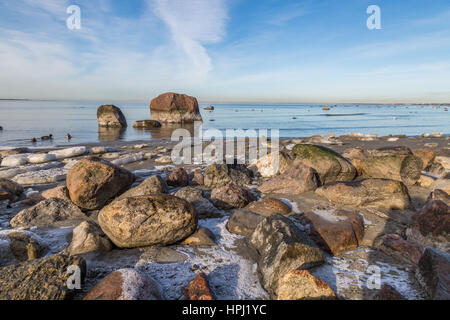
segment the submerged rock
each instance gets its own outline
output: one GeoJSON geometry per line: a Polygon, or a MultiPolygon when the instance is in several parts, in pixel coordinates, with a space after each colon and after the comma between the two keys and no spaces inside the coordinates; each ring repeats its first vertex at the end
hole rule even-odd
{"type": "Polygon", "coordinates": [[[321,180],[322,184],[338,181],[352,181],[356,176],[356,170],[350,162],[337,153],[330,149],[318,145],[298,144],[291,150],[295,156],[295,161],[299,162],[316,170],[321,180]]]}
{"type": "Polygon", "coordinates": [[[82,300],[162,300],[163,297],[160,291],[159,286],[156,281],[144,273],[134,269],[120,269],[110,274],[89,291],[89,293],[82,300]]]}
{"type": "Polygon", "coordinates": [[[103,105],[98,108],[97,113],[98,126],[103,127],[114,127],[123,128],[127,127],[127,123],[126,119],[121,110],[117,107],[113,105],[103,105]]]}
{"type": "Polygon", "coordinates": [[[401,210],[409,208],[411,206],[409,193],[406,187],[402,182],[385,179],[364,179],[350,182],[337,182],[320,187],[315,192],[319,195],[326,198],[331,201],[337,203],[357,207],[372,207],[386,209],[397,209],[401,210]]]}
{"type": "Polygon", "coordinates": [[[129,248],[140,247],[159,244],[166,245],[172,244],[184,239],[193,233],[197,227],[197,215],[193,207],[186,201],[177,197],[169,195],[155,195],[144,196],[127,198],[116,201],[105,207],[100,212],[98,218],[99,223],[102,229],[117,246],[123,248],[129,248]]]}
{"type": "Polygon", "coordinates": [[[314,246],[306,234],[296,227],[291,220],[278,214],[274,214],[260,222],[251,237],[250,242],[252,246],[256,249],[260,257],[258,263],[259,269],[262,276],[262,283],[265,289],[274,296],[277,296],[280,278],[288,272],[297,269],[307,269],[324,263],[326,259],[322,252],[314,246]]]}
{"type": "Polygon", "coordinates": [[[161,127],[161,123],[159,121],[151,120],[141,120],[134,122],[133,126],[134,128],[143,129],[159,128],[161,127]]]}
{"type": "Polygon", "coordinates": [[[315,190],[320,184],[319,178],[315,170],[305,165],[299,163],[294,165],[282,174],[271,179],[258,187],[259,191],[266,193],[289,194],[300,194],[306,192],[315,190]]]}
{"type": "Polygon", "coordinates": [[[82,220],[86,220],[87,216],[76,206],[71,201],[55,198],[51,198],[42,201],[30,208],[23,210],[11,219],[10,224],[14,229],[21,228],[30,228],[36,226],[71,226],[82,220]]]}
{"type": "Polygon", "coordinates": [[[61,255],[56,255],[45,258],[37,259],[1,268],[0,269],[0,300],[67,300],[73,296],[74,291],[68,288],[67,282],[71,274],[69,267],[78,267],[80,271],[81,282],[84,278],[86,273],[86,264],[83,258],[77,257],[69,257],[61,255]]]}
{"type": "Polygon", "coordinates": [[[280,279],[277,298],[279,300],[336,300],[337,298],[334,292],[326,282],[313,276],[308,270],[291,270],[280,279]]]}
{"type": "Polygon", "coordinates": [[[152,119],[160,122],[177,123],[200,121],[203,121],[200,113],[197,99],[184,94],[168,93],[164,93],[151,101],[150,108],[152,119]]]}
{"type": "Polygon", "coordinates": [[[75,204],[84,209],[93,210],[102,208],[107,202],[125,191],[131,186],[135,179],[134,175],[127,170],[103,160],[96,158],[92,158],[80,161],[71,168],[67,175],[67,179],[66,184],[69,191],[70,198],[75,204]]]}

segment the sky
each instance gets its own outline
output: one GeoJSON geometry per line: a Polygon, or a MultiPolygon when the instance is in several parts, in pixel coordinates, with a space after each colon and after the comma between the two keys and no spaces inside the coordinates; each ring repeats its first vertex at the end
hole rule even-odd
{"type": "Polygon", "coordinates": [[[0,99],[14,98],[113,101],[122,100],[147,101],[164,92],[178,92],[196,96],[200,101],[223,102],[296,103],[387,102],[450,103],[450,0],[303,0],[299,1],[275,0],[0,0],[0,99]],[[381,29],[369,29],[367,7],[377,5],[380,9],[381,29]],[[67,28],[67,20],[72,16],[66,9],[73,4],[80,8],[80,29],[67,28]]]}

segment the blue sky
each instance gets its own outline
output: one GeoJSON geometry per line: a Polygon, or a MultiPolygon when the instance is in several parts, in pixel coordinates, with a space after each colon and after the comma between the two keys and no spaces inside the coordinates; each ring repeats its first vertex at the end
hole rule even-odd
{"type": "Polygon", "coordinates": [[[446,0],[316,0],[294,1],[272,0],[54,0],[0,0],[0,98],[15,98],[102,100],[148,100],[162,92],[171,91],[187,93],[198,97],[201,101],[232,102],[324,102],[450,102],[450,2],[446,0]],[[71,4],[81,7],[81,30],[70,30],[66,27],[67,9],[71,4]],[[381,30],[369,30],[365,24],[369,15],[365,12],[369,5],[378,5],[381,10],[381,30]]]}

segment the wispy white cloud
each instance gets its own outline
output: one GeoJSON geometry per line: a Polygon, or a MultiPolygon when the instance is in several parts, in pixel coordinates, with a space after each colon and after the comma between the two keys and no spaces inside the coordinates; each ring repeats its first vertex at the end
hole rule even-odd
{"type": "Polygon", "coordinates": [[[212,61],[204,45],[217,42],[221,40],[225,33],[225,26],[227,18],[227,11],[223,0],[155,0],[155,11],[158,17],[168,25],[175,44],[183,50],[186,55],[190,58],[198,74],[205,75],[213,69],[212,61]]]}

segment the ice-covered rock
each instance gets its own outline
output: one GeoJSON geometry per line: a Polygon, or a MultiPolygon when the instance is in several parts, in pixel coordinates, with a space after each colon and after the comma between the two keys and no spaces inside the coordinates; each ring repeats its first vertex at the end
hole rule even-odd
{"type": "Polygon", "coordinates": [[[28,157],[28,162],[32,164],[39,164],[54,161],[56,160],[56,155],[52,154],[33,154],[29,156],[28,157]]]}
{"type": "Polygon", "coordinates": [[[17,175],[24,173],[28,173],[36,171],[45,170],[61,167],[63,165],[59,162],[49,162],[51,163],[40,164],[27,166],[23,166],[16,168],[6,169],[4,170],[0,169],[0,178],[5,178],[9,179],[17,175]]]}
{"type": "Polygon", "coordinates": [[[133,153],[135,154],[131,154],[125,155],[119,158],[112,161],[111,162],[116,165],[124,165],[126,164],[135,162],[140,161],[145,159],[145,155],[142,153],[133,153]]]}
{"type": "Polygon", "coordinates": [[[24,165],[28,163],[28,156],[31,154],[20,154],[18,155],[13,155],[5,157],[2,161],[1,164],[2,167],[15,167],[24,165]]]}
{"type": "Polygon", "coordinates": [[[57,150],[49,152],[50,153],[48,154],[55,155],[57,159],[60,159],[74,157],[82,155],[86,153],[86,147],[82,146],[80,147],[74,147],[65,149],[57,150]]]}
{"type": "Polygon", "coordinates": [[[14,177],[12,180],[22,185],[28,185],[47,184],[54,183],[65,180],[68,169],[64,168],[52,168],[52,169],[36,171],[29,172],[20,174],[14,177]]]}

